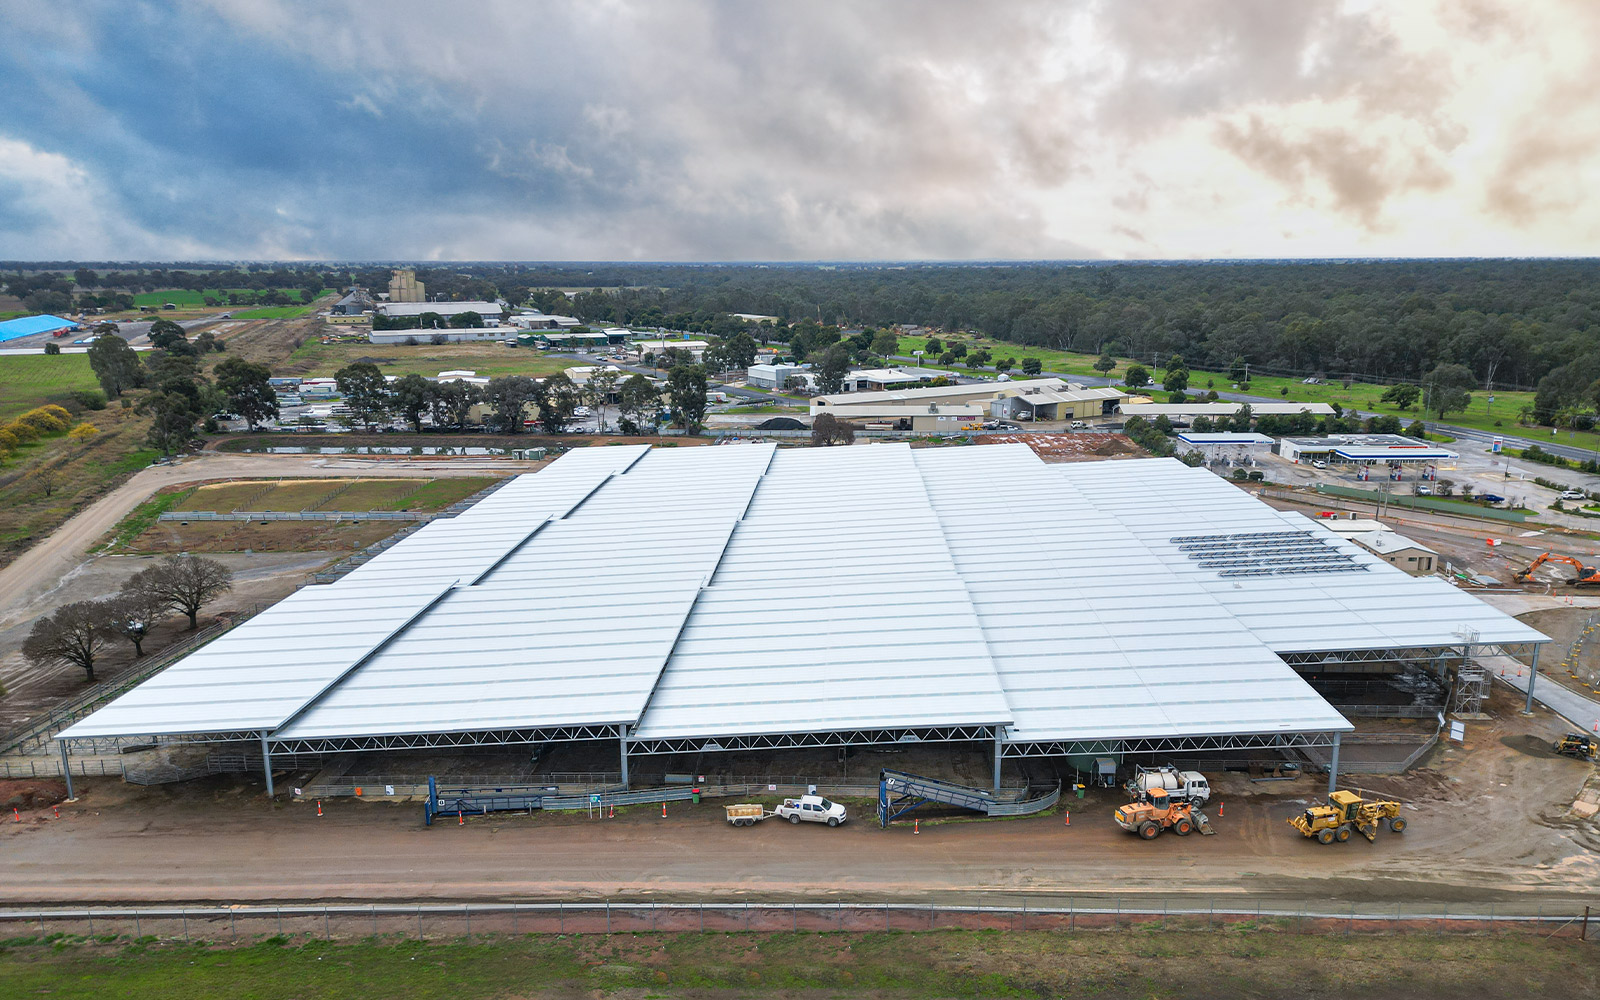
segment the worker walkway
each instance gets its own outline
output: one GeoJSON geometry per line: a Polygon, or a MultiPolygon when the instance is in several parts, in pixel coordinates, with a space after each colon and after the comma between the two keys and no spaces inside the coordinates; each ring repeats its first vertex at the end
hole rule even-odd
{"type": "MultiPolygon", "coordinates": [[[[1534,700],[1560,715],[1579,730],[1592,733],[1600,731],[1600,704],[1545,676],[1534,685],[1534,700]]],[[[1481,663],[1492,670],[1495,679],[1508,685],[1520,692],[1526,693],[1532,675],[1527,665],[1510,656],[1499,655],[1479,657],[1481,663]]]]}
{"type": "Polygon", "coordinates": [[[997,792],[893,770],[885,769],[880,773],[878,811],[880,826],[885,828],[896,819],[928,803],[947,804],[993,816],[1018,816],[1034,814],[1051,808],[1058,802],[1061,792],[1060,784],[1044,795],[1033,798],[1027,798],[1028,788],[1001,790],[997,792]]]}

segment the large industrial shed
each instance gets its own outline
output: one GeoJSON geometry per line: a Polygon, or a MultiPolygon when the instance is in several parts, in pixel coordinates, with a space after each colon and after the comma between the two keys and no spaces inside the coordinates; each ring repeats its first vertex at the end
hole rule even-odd
{"type": "Polygon", "coordinates": [[[1276,511],[1207,472],[1169,460],[1047,465],[1023,445],[912,450],[904,444],[789,450],[756,444],[709,448],[596,447],[574,450],[539,473],[521,476],[456,518],[436,521],[334,583],[304,588],[59,734],[64,755],[72,743],[253,741],[269,755],[615,739],[625,779],[630,755],[943,741],[993,744],[996,783],[1004,757],[1331,747],[1353,726],[1299,674],[1306,667],[1402,659],[1468,662],[1475,649],[1545,643],[1546,637],[1438,579],[1415,579],[1296,514],[1276,511]]]}

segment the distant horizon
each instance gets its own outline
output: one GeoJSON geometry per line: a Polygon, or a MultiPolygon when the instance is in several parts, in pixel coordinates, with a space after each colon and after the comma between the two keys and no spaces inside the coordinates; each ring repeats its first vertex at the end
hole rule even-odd
{"type": "Polygon", "coordinates": [[[1376,256],[1161,258],[1116,259],[1108,258],[889,258],[875,259],[827,258],[796,260],[693,260],[462,258],[429,260],[398,258],[365,258],[97,259],[0,260],[0,271],[31,267],[44,271],[64,267],[149,267],[153,265],[225,267],[256,265],[299,266],[398,266],[420,268],[459,265],[574,266],[588,265],[658,267],[764,267],[769,268],[835,266],[1043,266],[1053,265],[1085,267],[1268,264],[1454,262],[1567,262],[1600,261],[1600,254],[1586,255],[1462,256],[1376,256]]]}

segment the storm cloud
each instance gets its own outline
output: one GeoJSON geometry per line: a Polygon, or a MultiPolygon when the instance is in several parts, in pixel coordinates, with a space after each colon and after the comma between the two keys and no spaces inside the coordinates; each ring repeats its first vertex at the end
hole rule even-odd
{"type": "Polygon", "coordinates": [[[1595,16],[1584,3],[1276,3],[1258,0],[971,4],[947,2],[763,4],[626,0],[586,3],[261,2],[56,4],[0,1],[0,258],[731,259],[1041,258],[1593,253],[1600,215],[1588,193],[1600,155],[1600,120],[1593,109],[1595,16]]]}

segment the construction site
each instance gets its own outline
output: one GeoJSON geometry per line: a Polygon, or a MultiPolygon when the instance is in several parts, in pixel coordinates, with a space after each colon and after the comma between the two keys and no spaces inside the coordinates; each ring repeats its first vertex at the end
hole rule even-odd
{"type": "MultiPolygon", "coordinates": [[[[1229,893],[1249,907],[1305,906],[1330,896],[1380,915],[1386,907],[1532,914],[1583,904],[1600,884],[1600,746],[1581,740],[1599,604],[1582,585],[1538,582],[1580,568],[1554,558],[1551,537],[1506,539],[1493,547],[1446,518],[1387,519],[1450,565],[1414,576],[1330,527],[1324,512],[1164,460],[1050,462],[1023,445],[780,450],[765,444],[674,450],[624,445],[579,450],[491,487],[146,667],[148,677],[7,738],[2,902],[96,905],[212,901],[927,899],[943,905],[1149,907],[1174,894],[1229,893]],[[1529,570],[1499,587],[1465,586],[1491,559],[1529,570]],[[360,843],[359,865],[327,844],[360,843]],[[1177,883],[1151,857],[1183,866],[1177,883]]],[[[208,486],[173,513],[224,506],[208,486]]]]}

